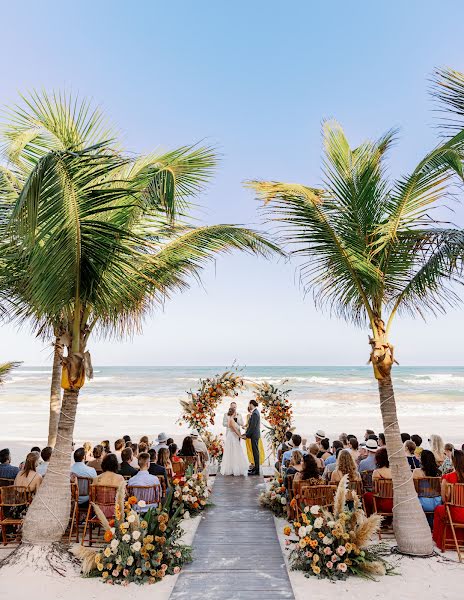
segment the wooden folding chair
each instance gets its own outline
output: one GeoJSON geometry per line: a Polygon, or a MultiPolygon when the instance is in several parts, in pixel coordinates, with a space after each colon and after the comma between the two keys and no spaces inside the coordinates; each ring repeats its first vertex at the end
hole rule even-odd
{"type": "MultiPolygon", "coordinates": [[[[425,477],[419,478],[413,480],[417,494],[419,498],[436,498],[441,496],[441,477],[425,477]]],[[[426,515],[434,515],[434,510],[424,511],[426,515]]]]}
{"type": "Polygon", "coordinates": [[[85,522],[82,540],[82,545],[84,545],[86,532],[88,527],[89,533],[89,545],[92,546],[92,531],[94,526],[101,527],[100,519],[95,515],[92,504],[97,505],[108,520],[114,518],[115,506],[115,500],[118,487],[98,485],[91,484],[90,487],[90,499],[85,522]]]}
{"type": "Polygon", "coordinates": [[[160,497],[164,498],[166,496],[167,484],[165,477],[162,475],[157,475],[158,478],[160,482],[161,488],[161,492],[162,496],[160,497]]]}
{"type": "Polygon", "coordinates": [[[72,481],[70,485],[71,487],[71,511],[70,528],[69,533],[68,542],[70,542],[74,526],[76,530],[76,543],[80,542],[79,541],[79,503],[78,505],[79,491],[77,481],[72,481]]]}
{"type": "Polygon", "coordinates": [[[462,562],[462,557],[461,550],[464,550],[464,542],[461,542],[457,539],[456,530],[464,530],[464,523],[455,521],[453,520],[452,509],[455,508],[464,510],[464,483],[459,484],[458,483],[451,485],[451,496],[450,501],[446,503],[446,513],[448,522],[445,524],[443,536],[443,547],[445,550],[454,546],[458,555],[459,562],[462,562]],[[446,528],[449,523],[452,533],[452,540],[446,537],[446,528]],[[450,545],[451,540],[454,544],[450,545]]]}
{"type": "MultiPolygon", "coordinates": [[[[393,514],[392,511],[385,511],[385,507],[381,505],[387,500],[391,500],[393,505],[393,483],[391,479],[373,479],[373,503],[374,513],[375,513],[384,517],[389,517],[393,518],[393,514]]],[[[381,539],[381,529],[380,527],[378,534],[380,541],[381,539]]],[[[385,530],[392,531],[392,527],[386,527],[385,530]]]]}
{"type": "Polygon", "coordinates": [[[184,456],[186,457],[182,457],[184,461],[185,468],[188,468],[188,466],[193,466],[195,471],[196,469],[197,471],[199,462],[198,456],[184,456]]]}
{"type": "Polygon", "coordinates": [[[2,540],[4,545],[8,544],[7,528],[11,527],[12,529],[17,528],[12,541],[20,541],[21,537],[20,533],[23,522],[23,515],[19,513],[25,512],[31,501],[31,494],[28,488],[20,486],[4,486],[0,488],[0,524],[2,535],[2,540]]]}
{"type": "Polygon", "coordinates": [[[143,509],[137,508],[140,512],[146,512],[151,506],[157,507],[161,501],[162,493],[162,489],[161,484],[156,484],[149,486],[140,486],[136,485],[128,486],[127,491],[129,496],[134,496],[139,501],[145,501],[148,508],[143,509]]]}
{"type": "Polygon", "coordinates": [[[319,485],[317,486],[303,486],[301,489],[301,503],[302,507],[309,506],[309,507],[317,505],[326,508],[333,507],[334,497],[336,491],[336,487],[331,485],[319,485]]]}
{"type": "Polygon", "coordinates": [[[362,471],[360,474],[364,492],[372,492],[373,486],[373,478],[372,480],[373,471],[362,471]]]}
{"type": "Polygon", "coordinates": [[[6,478],[0,478],[0,487],[9,486],[15,485],[14,484],[14,479],[6,478]]]}
{"type": "Polygon", "coordinates": [[[185,471],[184,463],[176,462],[172,462],[172,464],[173,472],[174,476],[178,476],[182,477],[184,475],[185,471]]]}

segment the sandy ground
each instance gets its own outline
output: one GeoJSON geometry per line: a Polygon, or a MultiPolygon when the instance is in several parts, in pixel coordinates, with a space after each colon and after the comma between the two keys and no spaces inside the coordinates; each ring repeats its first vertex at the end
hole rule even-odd
{"type": "MultiPolygon", "coordinates": [[[[291,582],[296,600],[325,600],[341,596],[348,600],[372,599],[393,600],[459,600],[463,599],[464,573],[464,564],[457,563],[457,553],[448,551],[444,553],[437,552],[436,556],[426,559],[402,557],[393,554],[389,561],[396,566],[395,575],[386,576],[375,581],[367,580],[356,577],[351,577],[344,581],[334,582],[313,577],[306,578],[302,572],[290,570],[288,562],[288,553],[284,541],[283,527],[288,523],[283,519],[275,518],[276,529],[288,569],[291,582]]],[[[393,545],[394,541],[388,542],[393,545]]]]}

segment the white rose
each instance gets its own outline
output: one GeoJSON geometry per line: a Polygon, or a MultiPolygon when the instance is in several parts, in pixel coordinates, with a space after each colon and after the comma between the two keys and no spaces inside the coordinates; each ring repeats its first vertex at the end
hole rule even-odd
{"type": "Polygon", "coordinates": [[[189,511],[185,511],[183,516],[186,520],[190,519],[190,515],[189,511]]]}
{"type": "Polygon", "coordinates": [[[328,545],[330,545],[331,544],[333,540],[328,536],[324,536],[324,538],[322,540],[323,544],[328,545]]]}
{"type": "Polygon", "coordinates": [[[313,526],[311,525],[307,525],[306,528],[306,533],[309,535],[313,528],[313,526]]]}
{"type": "Polygon", "coordinates": [[[333,528],[335,525],[335,521],[332,520],[328,522],[328,526],[329,528],[333,528]]]}
{"type": "Polygon", "coordinates": [[[127,565],[130,566],[134,563],[134,558],[133,556],[129,556],[126,562],[127,565]]]}
{"type": "Polygon", "coordinates": [[[146,501],[142,500],[141,500],[137,502],[138,506],[142,508],[146,507],[146,501]]]}
{"type": "Polygon", "coordinates": [[[287,503],[287,501],[285,497],[282,497],[281,499],[281,503],[282,505],[286,505],[287,503]]]}
{"type": "Polygon", "coordinates": [[[129,534],[124,534],[122,538],[122,539],[124,542],[128,542],[132,539],[131,538],[129,534]]]}
{"type": "Polygon", "coordinates": [[[141,543],[138,541],[134,543],[131,547],[134,552],[138,552],[141,548],[141,543]]]}
{"type": "Polygon", "coordinates": [[[131,514],[127,517],[127,521],[130,523],[136,522],[135,521],[136,518],[135,515],[131,514]]]}
{"type": "Polygon", "coordinates": [[[298,531],[298,534],[300,538],[304,538],[306,534],[306,528],[303,526],[301,526],[298,531]]]}
{"type": "Polygon", "coordinates": [[[311,514],[315,515],[319,513],[320,511],[320,506],[318,505],[314,505],[310,507],[310,510],[311,514]]]}
{"type": "Polygon", "coordinates": [[[115,531],[115,527],[111,527],[110,530],[113,535],[114,535],[116,530],[115,531]]]}
{"type": "Polygon", "coordinates": [[[185,493],[188,493],[189,492],[189,488],[188,485],[185,485],[183,489],[181,490],[185,493]]]}
{"type": "Polygon", "coordinates": [[[193,503],[197,501],[197,497],[196,496],[192,496],[190,499],[191,502],[193,503]]]}
{"type": "Polygon", "coordinates": [[[323,519],[320,517],[319,517],[315,519],[314,524],[314,528],[316,529],[320,529],[322,527],[323,523],[323,519]]]}
{"type": "Polygon", "coordinates": [[[118,547],[119,543],[119,540],[117,539],[112,539],[110,545],[112,549],[113,550],[114,550],[118,547]]]}
{"type": "Polygon", "coordinates": [[[134,540],[138,540],[141,534],[142,533],[138,530],[135,530],[132,534],[132,536],[134,540]]]}
{"type": "Polygon", "coordinates": [[[307,513],[309,512],[310,508],[309,506],[305,506],[304,508],[304,512],[307,513]]]}

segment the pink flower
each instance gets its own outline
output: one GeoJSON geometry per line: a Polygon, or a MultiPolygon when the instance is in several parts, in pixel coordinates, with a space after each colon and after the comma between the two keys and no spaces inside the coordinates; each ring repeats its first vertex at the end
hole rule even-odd
{"type": "Polygon", "coordinates": [[[112,571],[112,575],[115,577],[118,577],[119,575],[119,571],[115,569],[115,570],[112,571]]]}
{"type": "Polygon", "coordinates": [[[129,571],[128,569],[124,569],[123,572],[123,576],[126,577],[129,575],[129,571]]]}
{"type": "Polygon", "coordinates": [[[330,555],[332,551],[331,548],[327,547],[325,547],[324,550],[324,554],[328,556],[329,555],[330,555]]]}
{"type": "Polygon", "coordinates": [[[176,575],[177,574],[180,572],[181,568],[179,566],[175,566],[173,571],[176,575]]]}
{"type": "Polygon", "coordinates": [[[344,562],[341,563],[337,565],[337,569],[342,572],[346,572],[347,570],[347,566],[344,562]]]}
{"type": "Polygon", "coordinates": [[[175,552],[175,556],[178,558],[182,557],[181,556],[181,550],[180,552],[179,550],[175,552]]]}
{"type": "Polygon", "coordinates": [[[339,559],[337,555],[335,554],[333,554],[331,558],[332,562],[337,562],[339,559]]]}
{"type": "Polygon", "coordinates": [[[306,557],[308,558],[312,558],[312,552],[308,551],[305,554],[306,557]]]}
{"type": "Polygon", "coordinates": [[[333,562],[330,561],[326,563],[327,568],[332,569],[333,567],[333,562]]]}
{"type": "Polygon", "coordinates": [[[291,541],[287,539],[285,541],[285,545],[288,546],[291,544],[291,541]]]}
{"type": "Polygon", "coordinates": [[[336,551],[339,556],[343,556],[346,552],[346,550],[345,546],[339,546],[336,551]]]}
{"type": "Polygon", "coordinates": [[[161,570],[166,571],[168,569],[168,565],[166,564],[162,564],[161,566],[161,570]]]}

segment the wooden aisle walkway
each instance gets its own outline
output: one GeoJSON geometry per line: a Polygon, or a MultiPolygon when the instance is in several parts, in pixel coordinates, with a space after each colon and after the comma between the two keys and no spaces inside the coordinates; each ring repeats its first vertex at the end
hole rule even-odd
{"type": "Polygon", "coordinates": [[[214,506],[207,510],[198,528],[193,542],[194,554],[194,561],[183,570],[178,579],[171,596],[171,600],[257,600],[294,599],[294,597],[277,535],[272,514],[258,505],[259,486],[264,480],[260,477],[227,477],[217,476],[213,489],[212,500],[214,506]]]}

